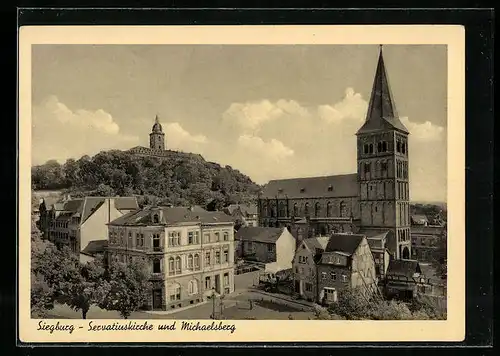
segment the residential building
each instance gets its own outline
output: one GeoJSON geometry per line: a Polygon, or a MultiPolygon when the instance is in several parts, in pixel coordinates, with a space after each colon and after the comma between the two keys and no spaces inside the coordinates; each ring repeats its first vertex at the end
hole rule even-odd
{"type": "Polygon", "coordinates": [[[340,294],[344,291],[349,289],[361,294],[368,298],[377,291],[377,279],[375,271],[375,262],[367,240],[363,234],[332,234],[321,257],[317,266],[318,293],[317,300],[318,303],[329,304],[337,301],[340,294]]]}
{"type": "Polygon", "coordinates": [[[385,276],[391,257],[390,253],[386,246],[388,240],[388,235],[393,234],[390,230],[383,233],[370,236],[367,236],[367,240],[374,258],[375,264],[375,268],[378,279],[383,279],[385,276]]]}
{"type": "Polygon", "coordinates": [[[412,258],[421,262],[429,263],[434,262],[435,252],[439,244],[439,240],[445,236],[446,232],[446,226],[413,226],[411,230],[412,248],[412,258]]]}
{"type": "Polygon", "coordinates": [[[234,223],[231,217],[222,212],[210,212],[199,209],[180,207],[148,207],[142,210],[134,211],[110,222],[109,227],[108,257],[110,263],[118,262],[129,263],[137,259],[143,259],[149,266],[153,288],[147,306],[152,309],[167,310],[193,305],[202,302],[215,293],[219,295],[232,293],[234,289],[234,223]]]}
{"type": "Polygon", "coordinates": [[[75,253],[80,254],[92,240],[108,240],[108,228],[106,224],[115,219],[133,210],[138,209],[137,199],[134,197],[86,197],[84,198],[72,199],[70,198],[53,204],[50,210],[44,210],[44,222],[47,226],[47,235],[49,240],[59,247],[64,246],[68,246],[75,253]]]}
{"type": "Polygon", "coordinates": [[[396,298],[406,300],[412,299],[416,292],[424,292],[432,290],[432,286],[428,282],[422,272],[419,262],[415,260],[391,260],[387,272],[385,282],[385,293],[388,298],[396,298]]]}
{"type": "Polygon", "coordinates": [[[253,227],[242,227],[236,233],[236,238],[241,246],[240,255],[243,259],[258,262],[269,265],[277,266],[281,269],[288,269],[292,268],[292,261],[294,257],[296,246],[296,241],[292,234],[285,228],[253,227]]]}
{"type": "Polygon", "coordinates": [[[266,185],[258,201],[259,226],[268,227],[288,227],[299,240],[319,235],[328,235],[332,232],[348,232],[377,235],[389,231],[385,248],[389,251],[392,257],[398,259],[407,259],[411,257],[409,198],[409,179],[408,170],[409,162],[408,131],[401,121],[395,107],[390,88],[382,51],[380,52],[365,122],[356,134],[357,146],[357,173],[330,176],[273,180],[266,185]]]}
{"type": "Polygon", "coordinates": [[[233,217],[237,223],[241,224],[241,226],[252,227],[258,227],[258,213],[256,204],[232,204],[222,209],[225,213],[233,217]]]}
{"type": "Polygon", "coordinates": [[[330,238],[329,236],[321,236],[303,240],[297,248],[293,262],[294,291],[300,295],[301,297],[310,301],[316,301],[318,295],[317,284],[317,265],[320,260],[322,255],[325,250],[330,238]]]}

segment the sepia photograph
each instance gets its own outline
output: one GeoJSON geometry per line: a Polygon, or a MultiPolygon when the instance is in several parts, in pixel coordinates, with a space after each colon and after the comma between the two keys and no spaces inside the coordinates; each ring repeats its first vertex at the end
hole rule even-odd
{"type": "MultiPolygon", "coordinates": [[[[26,196],[31,198],[31,240],[27,242],[26,290],[29,295],[29,317],[45,335],[77,333],[76,321],[82,321],[83,330],[146,330],[157,322],[157,330],[226,331],[225,338],[238,330],[238,321],[325,321],[338,322],[381,321],[444,322],[450,319],[448,277],[448,204],[449,192],[450,134],[450,49],[446,43],[396,43],[374,36],[368,41],[349,43],[241,43],[35,43],[30,45],[29,104],[26,121],[30,145],[25,151],[30,169],[26,196]]],[[[450,238],[458,246],[462,240],[450,233],[450,238]]]]}

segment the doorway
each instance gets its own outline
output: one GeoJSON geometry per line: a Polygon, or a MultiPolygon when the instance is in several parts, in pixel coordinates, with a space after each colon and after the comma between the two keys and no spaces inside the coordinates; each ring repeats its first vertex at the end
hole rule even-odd
{"type": "Polygon", "coordinates": [[[403,249],[402,254],[402,258],[405,259],[410,259],[410,255],[408,247],[405,246],[403,249]]]}
{"type": "Polygon", "coordinates": [[[153,289],[153,309],[155,310],[162,309],[162,299],[163,292],[162,294],[162,289],[153,289]]]}

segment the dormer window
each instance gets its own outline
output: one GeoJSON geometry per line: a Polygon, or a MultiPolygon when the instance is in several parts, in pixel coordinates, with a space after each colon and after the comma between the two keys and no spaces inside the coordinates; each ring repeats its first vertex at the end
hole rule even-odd
{"type": "Polygon", "coordinates": [[[328,186],[328,190],[329,192],[333,191],[333,186],[331,185],[328,186]]]}
{"type": "Polygon", "coordinates": [[[158,224],[160,222],[159,215],[160,214],[153,214],[153,223],[158,224]]]}

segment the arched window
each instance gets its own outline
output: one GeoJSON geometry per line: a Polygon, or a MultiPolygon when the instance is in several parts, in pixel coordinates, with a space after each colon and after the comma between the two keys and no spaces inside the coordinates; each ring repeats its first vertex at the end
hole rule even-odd
{"type": "Polygon", "coordinates": [[[169,275],[173,275],[175,272],[175,264],[174,259],[175,258],[171,257],[169,259],[169,275]]]}
{"type": "Polygon", "coordinates": [[[295,217],[297,217],[299,214],[299,210],[297,205],[296,202],[293,206],[293,212],[295,217]]]}
{"type": "Polygon", "coordinates": [[[364,170],[365,174],[369,174],[370,172],[370,164],[371,163],[367,162],[364,165],[364,170]]]}
{"type": "Polygon", "coordinates": [[[176,273],[181,273],[182,269],[181,263],[181,259],[178,255],[178,257],[176,257],[175,262],[175,269],[176,273]]]}
{"type": "Polygon", "coordinates": [[[315,204],[314,213],[315,217],[319,217],[320,213],[321,207],[319,202],[316,202],[315,204]]]}
{"type": "Polygon", "coordinates": [[[200,268],[200,256],[197,254],[195,254],[194,257],[194,266],[195,270],[201,269],[200,268]]]}
{"type": "Polygon", "coordinates": [[[402,143],[401,148],[402,153],[405,154],[406,152],[406,144],[404,143],[402,143]]]}
{"type": "Polygon", "coordinates": [[[286,207],[284,202],[282,201],[280,201],[279,204],[278,216],[281,217],[285,217],[286,215],[286,207]]]}
{"type": "Polygon", "coordinates": [[[345,203],[346,202],[341,201],[340,204],[340,217],[346,217],[347,215],[347,207],[345,203]]]}
{"type": "Polygon", "coordinates": [[[187,264],[187,268],[190,270],[194,269],[193,268],[193,255],[189,254],[191,255],[188,255],[187,264]]]}
{"type": "Polygon", "coordinates": [[[326,206],[327,211],[326,213],[327,217],[332,217],[332,206],[331,202],[327,202],[327,208],[326,206]]]}
{"type": "Polygon", "coordinates": [[[309,203],[305,203],[304,210],[304,214],[305,216],[309,216],[309,203]]]}
{"type": "Polygon", "coordinates": [[[190,281],[188,285],[188,292],[190,295],[199,293],[198,292],[198,281],[194,279],[190,281]]]}

